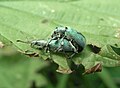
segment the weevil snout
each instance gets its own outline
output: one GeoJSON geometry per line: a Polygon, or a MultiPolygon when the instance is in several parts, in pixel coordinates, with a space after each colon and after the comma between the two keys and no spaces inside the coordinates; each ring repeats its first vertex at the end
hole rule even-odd
{"type": "Polygon", "coordinates": [[[48,41],[42,40],[38,41],[32,41],[31,43],[31,47],[38,49],[42,49],[46,46],[47,42],[48,41]]]}

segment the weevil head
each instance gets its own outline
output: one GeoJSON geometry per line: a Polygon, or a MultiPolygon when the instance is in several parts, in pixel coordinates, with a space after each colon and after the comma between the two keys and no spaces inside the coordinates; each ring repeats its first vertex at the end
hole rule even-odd
{"type": "Polygon", "coordinates": [[[41,40],[37,41],[32,41],[31,43],[31,47],[36,49],[40,49],[40,50],[45,48],[45,47],[47,43],[48,42],[44,40],[41,40]]]}
{"type": "Polygon", "coordinates": [[[64,36],[65,32],[65,31],[69,28],[65,27],[59,26],[61,27],[56,27],[56,28],[52,34],[52,37],[55,37],[60,38],[64,36]]]}

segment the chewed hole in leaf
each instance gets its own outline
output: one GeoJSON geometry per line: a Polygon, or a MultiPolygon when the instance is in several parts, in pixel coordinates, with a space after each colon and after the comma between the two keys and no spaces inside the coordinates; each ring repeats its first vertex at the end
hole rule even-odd
{"type": "Polygon", "coordinates": [[[118,53],[116,54],[120,55],[120,48],[117,48],[113,46],[111,46],[115,53],[118,53]]]}
{"type": "Polygon", "coordinates": [[[82,64],[78,65],[77,65],[73,62],[71,62],[71,66],[70,67],[73,72],[73,73],[77,73],[82,75],[85,71],[85,68],[82,64]]]}
{"type": "Polygon", "coordinates": [[[116,47],[118,47],[118,44],[115,44],[116,47]]]}
{"type": "Polygon", "coordinates": [[[90,45],[88,45],[92,52],[96,54],[100,52],[101,50],[101,48],[96,46],[97,45],[88,44],[90,45]]]}

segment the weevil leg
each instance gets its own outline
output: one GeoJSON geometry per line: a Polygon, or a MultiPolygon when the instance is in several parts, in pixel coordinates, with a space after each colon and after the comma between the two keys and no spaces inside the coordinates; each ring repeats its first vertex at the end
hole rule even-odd
{"type": "Polygon", "coordinates": [[[49,53],[48,58],[51,59],[51,53],[48,49],[47,53],[49,53]]]}
{"type": "Polygon", "coordinates": [[[64,50],[62,51],[66,58],[69,58],[69,56],[64,50]]]}
{"type": "Polygon", "coordinates": [[[44,47],[46,53],[49,52],[50,52],[50,48],[49,43],[46,47],[45,45],[45,49],[44,47]]]}
{"type": "Polygon", "coordinates": [[[69,59],[69,55],[65,52],[63,50],[63,55],[64,53],[65,57],[69,59]]]}
{"type": "Polygon", "coordinates": [[[50,51],[49,47],[49,43],[53,40],[55,40],[53,38],[49,40],[45,46],[45,51],[47,52],[49,49],[50,51]]]}
{"type": "Polygon", "coordinates": [[[46,47],[50,46],[49,45],[49,43],[54,39],[51,39],[47,42],[46,47]]]}
{"type": "MultiPolygon", "coordinates": [[[[66,57],[66,58],[71,59],[77,52],[74,51],[70,56],[66,54],[66,53],[63,48],[64,48],[63,45],[64,45],[64,41],[62,41],[60,46],[57,50],[58,52],[61,51],[63,52],[66,57]]],[[[75,49],[76,49],[76,48],[75,47],[75,49]]]]}
{"type": "Polygon", "coordinates": [[[76,53],[75,52],[69,56],[68,59],[71,59],[76,53]]]}
{"type": "Polygon", "coordinates": [[[64,44],[63,37],[59,47],[54,51],[57,52],[64,50],[63,47],[64,44]]]}
{"type": "Polygon", "coordinates": [[[51,54],[49,44],[48,47],[45,47],[45,52],[48,53],[49,53],[48,58],[51,59],[51,54]]]}
{"type": "Polygon", "coordinates": [[[57,40],[58,42],[59,38],[54,37],[52,38],[47,42],[46,47],[48,47],[50,42],[53,40],[57,40]]]}
{"type": "Polygon", "coordinates": [[[77,49],[75,47],[70,40],[69,42],[73,49],[75,53],[78,53],[77,49]]]}
{"type": "MultiPolygon", "coordinates": [[[[57,49],[56,51],[59,51],[57,52],[64,50],[63,48],[64,44],[64,41],[62,41],[66,38],[65,37],[64,35],[61,39],[61,41],[60,45],[57,49]]],[[[58,40],[60,39],[59,37],[58,40]]]]}
{"type": "Polygon", "coordinates": [[[56,38],[54,37],[52,38],[47,42],[46,47],[48,47],[49,43],[56,38]]]}

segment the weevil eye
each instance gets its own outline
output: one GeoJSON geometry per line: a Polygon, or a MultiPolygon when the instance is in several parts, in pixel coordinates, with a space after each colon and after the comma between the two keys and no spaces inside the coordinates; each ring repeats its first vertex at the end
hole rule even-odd
{"type": "Polygon", "coordinates": [[[56,34],[56,31],[54,31],[54,34],[56,34]]]}
{"type": "Polygon", "coordinates": [[[43,49],[43,46],[39,46],[38,49],[41,50],[43,49]]]}
{"type": "Polygon", "coordinates": [[[58,29],[58,27],[55,28],[58,29]]]}
{"type": "Polygon", "coordinates": [[[68,27],[65,27],[65,29],[68,29],[68,27]]]}

